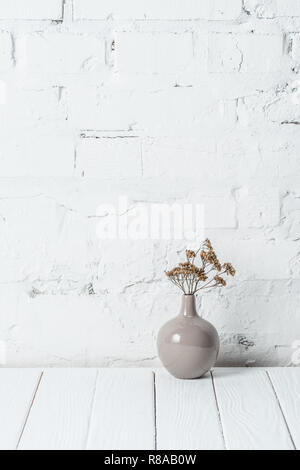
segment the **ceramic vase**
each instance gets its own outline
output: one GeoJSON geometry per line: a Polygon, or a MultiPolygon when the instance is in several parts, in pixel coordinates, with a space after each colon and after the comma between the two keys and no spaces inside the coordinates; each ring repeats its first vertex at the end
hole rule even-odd
{"type": "Polygon", "coordinates": [[[175,377],[181,379],[194,379],[199,378],[207,372],[215,365],[219,351],[219,337],[217,331],[213,325],[202,318],[197,314],[194,295],[183,295],[179,315],[162,326],[159,332],[157,342],[158,350],[158,354],[165,368],[175,377]]]}

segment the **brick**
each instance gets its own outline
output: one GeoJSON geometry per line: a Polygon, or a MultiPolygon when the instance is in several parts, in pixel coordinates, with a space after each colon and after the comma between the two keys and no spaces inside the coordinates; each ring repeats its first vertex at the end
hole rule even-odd
{"type": "Polygon", "coordinates": [[[287,238],[297,240],[298,238],[300,223],[300,204],[299,193],[286,192],[282,199],[282,203],[281,210],[282,218],[284,222],[286,230],[287,238]]]}
{"type": "Polygon", "coordinates": [[[193,59],[193,39],[191,33],[181,34],[157,33],[119,33],[116,37],[116,64],[117,70],[126,73],[171,74],[184,71],[193,59]]]}
{"type": "Polygon", "coordinates": [[[297,248],[293,242],[289,242],[287,241],[283,244],[277,241],[273,243],[258,239],[256,240],[250,239],[248,240],[243,240],[235,243],[234,252],[232,256],[232,261],[235,266],[240,265],[240,279],[290,279],[290,277],[298,279],[299,274],[296,269],[293,269],[291,274],[291,261],[297,258],[297,248]]]}
{"type": "Polygon", "coordinates": [[[219,228],[234,229],[237,225],[235,200],[227,194],[218,195],[215,193],[211,196],[205,194],[200,190],[198,191],[193,191],[192,195],[189,199],[194,205],[194,211],[197,206],[201,206],[203,216],[203,220],[201,222],[201,228],[206,230],[209,229],[221,229],[219,228]]]}
{"type": "Polygon", "coordinates": [[[74,5],[75,19],[82,19],[103,20],[111,16],[120,19],[194,19],[223,20],[234,20],[240,15],[242,8],[242,0],[233,0],[226,2],[223,0],[187,0],[183,3],[182,0],[165,0],[162,2],[158,0],[128,0],[125,2],[122,0],[103,0],[100,2],[97,0],[74,0],[74,5]]]}
{"type": "Polygon", "coordinates": [[[257,74],[257,72],[267,73],[280,70],[283,65],[283,36],[280,34],[247,34],[245,35],[239,35],[237,39],[238,48],[242,51],[243,57],[242,56],[243,62],[241,68],[242,72],[257,74]],[[263,47],[263,55],[261,52],[263,47]]]}
{"type": "Polygon", "coordinates": [[[205,87],[194,88],[174,87],[166,90],[150,91],[122,91],[118,89],[73,89],[70,96],[71,104],[71,115],[76,126],[82,129],[115,130],[142,130],[148,135],[199,135],[199,125],[203,134],[207,131],[215,135],[218,126],[227,124],[220,115],[219,105],[211,95],[213,89],[205,87]]]}
{"type": "Polygon", "coordinates": [[[49,275],[51,277],[50,273],[53,261],[53,249],[55,245],[58,251],[60,247],[59,240],[59,217],[57,217],[59,211],[59,207],[53,199],[41,196],[36,197],[6,198],[0,202],[0,209],[6,221],[4,231],[6,242],[2,247],[4,256],[3,257],[6,261],[7,280],[14,282],[20,281],[25,278],[32,279],[49,275]],[[43,250],[46,255],[42,256],[43,250]]]}
{"type": "Polygon", "coordinates": [[[245,0],[244,2],[244,6],[245,10],[249,12],[252,15],[256,16],[260,18],[274,18],[276,13],[276,0],[245,0]]]}
{"type": "Polygon", "coordinates": [[[72,141],[69,137],[58,134],[57,130],[53,133],[49,132],[46,134],[39,131],[20,130],[14,129],[9,135],[15,134],[13,139],[6,136],[2,137],[0,143],[0,177],[59,176],[72,176],[74,167],[74,145],[72,141]]]}
{"type": "MultiPolygon", "coordinates": [[[[297,256],[297,251],[299,248],[295,242],[287,240],[283,243],[278,239],[272,239],[266,230],[265,235],[260,231],[261,236],[251,236],[251,231],[247,231],[248,236],[247,239],[243,238],[243,231],[233,232],[228,233],[224,230],[219,233],[214,243],[216,252],[222,254],[222,260],[230,260],[237,270],[239,283],[245,280],[257,281],[262,280],[287,280],[291,279],[291,274],[290,268],[292,260],[297,256]]],[[[292,278],[299,279],[294,271],[292,278]]]]}
{"type": "MultiPolygon", "coordinates": [[[[100,247],[101,263],[99,269],[106,273],[106,276],[102,276],[101,271],[97,272],[98,276],[97,284],[101,289],[105,290],[109,289],[109,279],[114,278],[116,281],[114,286],[111,286],[111,292],[115,293],[124,291],[124,288],[132,283],[137,279],[161,279],[161,274],[164,268],[164,262],[157,247],[152,240],[134,240],[126,239],[124,240],[103,240],[100,247]],[[111,261],[115,255],[119,262],[114,265],[111,261]],[[144,260],[144,263],[137,263],[136,259],[144,260]],[[133,241],[135,249],[131,250],[133,241]],[[126,276],[123,275],[126,271],[126,276]]],[[[128,228],[132,220],[128,212],[128,228]]],[[[118,205],[115,210],[119,210],[118,205]]],[[[165,242],[159,241],[163,244],[165,242]]]]}
{"type": "Polygon", "coordinates": [[[262,18],[269,19],[279,17],[300,17],[300,0],[245,0],[245,9],[251,13],[256,15],[257,17],[262,18]]]}
{"type": "Polygon", "coordinates": [[[67,118],[66,95],[65,97],[66,90],[58,87],[49,87],[45,89],[37,90],[24,90],[17,88],[13,85],[7,84],[4,93],[4,102],[0,109],[0,118],[2,121],[2,131],[6,130],[7,135],[15,129],[21,129],[28,126],[36,126],[36,128],[50,128],[54,122],[56,126],[60,125],[64,126],[66,122],[67,118]],[[16,114],[16,108],[18,111],[16,114]]]}
{"type": "MultiPolygon", "coordinates": [[[[227,309],[232,312],[234,319],[233,331],[239,333],[238,337],[252,337],[253,342],[256,344],[261,341],[260,336],[257,334],[256,327],[261,321],[261,315],[268,324],[268,332],[272,334],[282,344],[291,345],[294,339],[293,332],[285,327],[284,318],[282,314],[283,309],[288,316],[293,316],[295,312],[299,309],[299,299],[291,296],[291,285],[294,289],[297,285],[299,281],[271,280],[249,280],[245,281],[239,281],[233,289],[234,295],[226,295],[223,302],[221,297],[217,297],[211,302],[208,296],[203,296],[202,302],[204,302],[203,309],[207,315],[212,315],[216,320],[222,318],[221,323],[226,330],[226,320],[222,314],[227,309]],[[274,318],[276,318],[276,325],[274,325],[274,318]],[[243,315],[238,314],[243,311],[243,315]],[[239,334],[244,331],[244,335],[239,334]]],[[[268,354],[272,358],[272,353],[269,349],[268,354]]],[[[268,345],[270,339],[264,338],[268,345]]],[[[249,352],[253,347],[246,352],[249,358],[249,352]]],[[[231,280],[230,285],[236,280],[231,280]]],[[[236,339],[231,337],[232,342],[236,339]]],[[[270,348],[266,347],[266,351],[270,348]]]]}
{"type": "Polygon", "coordinates": [[[41,77],[46,82],[52,80],[57,86],[60,77],[73,74],[89,75],[102,70],[105,60],[105,45],[104,40],[94,35],[85,34],[53,33],[33,34],[29,34],[25,37],[26,55],[26,68],[30,77],[37,75],[41,77]]]}
{"type": "Polygon", "coordinates": [[[249,72],[256,74],[260,72],[266,73],[271,71],[280,69],[283,52],[283,37],[279,35],[251,34],[236,34],[214,33],[210,35],[209,46],[208,68],[210,72],[218,73],[249,72]],[[264,54],[260,54],[263,46],[264,54]]]}
{"type": "Polygon", "coordinates": [[[101,90],[96,87],[90,87],[86,89],[82,87],[72,86],[69,91],[70,103],[70,115],[73,122],[77,128],[86,129],[111,130],[127,130],[131,124],[138,120],[138,112],[141,108],[140,103],[141,98],[138,93],[133,93],[116,89],[115,91],[111,90],[101,90]]]}
{"type": "Polygon", "coordinates": [[[300,0],[284,0],[286,1],[277,0],[276,2],[276,6],[277,12],[276,16],[283,17],[300,17],[300,0]]]}
{"type": "Polygon", "coordinates": [[[277,159],[278,163],[278,171],[282,182],[282,186],[286,188],[294,188],[292,187],[298,188],[298,184],[300,176],[300,160],[298,154],[296,150],[292,152],[287,149],[276,154],[277,159]]]}
{"type": "Polygon", "coordinates": [[[82,140],[77,148],[76,157],[76,171],[79,175],[83,175],[86,177],[115,178],[115,177],[122,178],[138,177],[141,176],[141,148],[140,139],[133,137],[120,137],[117,136],[113,137],[87,138],[82,140]]]}
{"type": "Polygon", "coordinates": [[[283,93],[282,95],[280,94],[269,104],[266,110],[266,115],[268,119],[272,122],[281,124],[296,123],[300,122],[300,107],[298,102],[294,100],[295,96],[291,93],[283,93]]]}
{"type": "Polygon", "coordinates": [[[11,0],[9,1],[1,1],[0,6],[0,19],[14,19],[37,20],[58,20],[62,19],[62,10],[63,0],[49,0],[45,1],[37,0],[11,0]]]}
{"type": "Polygon", "coordinates": [[[10,68],[13,64],[12,49],[12,37],[10,33],[9,32],[1,31],[0,34],[0,71],[5,71],[10,68]]]}
{"type": "Polygon", "coordinates": [[[143,159],[144,175],[147,177],[163,177],[167,176],[174,177],[178,177],[182,175],[182,165],[184,161],[185,172],[189,175],[193,174],[193,169],[202,161],[202,175],[205,179],[211,175],[211,166],[209,163],[212,157],[213,149],[203,145],[201,141],[197,141],[193,140],[160,138],[161,139],[147,139],[143,146],[143,159]]]}
{"type": "Polygon", "coordinates": [[[242,65],[242,51],[239,50],[237,46],[236,36],[231,34],[215,33],[210,35],[209,46],[208,68],[209,72],[215,72],[219,73],[224,72],[238,72],[242,65]]]}
{"type": "MultiPolygon", "coordinates": [[[[14,323],[16,319],[17,305],[20,294],[20,288],[15,285],[9,285],[8,283],[5,285],[1,284],[0,289],[0,310],[6,314],[1,315],[0,322],[0,341],[7,336],[9,329],[12,328],[14,323]]],[[[1,363],[2,367],[5,364],[1,363]]],[[[1,353],[0,355],[0,361],[1,359],[1,353]]],[[[4,258],[1,259],[4,260],[4,258]]]]}
{"type": "Polygon", "coordinates": [[[280,209],[278,189],[266,188],[268,189],[260,188],[253,188],[243,187],[237,191],[236,198],[237,196],[238,212],[238,219],[239,227],[264,228],[276,226],[280,221],[280,209]]]}

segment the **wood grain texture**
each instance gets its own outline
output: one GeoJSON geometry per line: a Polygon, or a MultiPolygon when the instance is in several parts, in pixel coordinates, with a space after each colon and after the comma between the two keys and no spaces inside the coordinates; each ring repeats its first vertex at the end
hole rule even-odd
{"type": "Polygon", "coordinates": [[[300,449],[300,368],[242,369],[235,368],[227,369],[218,368],[213,372],[214,382],[209,375],[199,380],[183,381],[175,379],[162,369],[155,371],[155,381],[153,372],[148,369],[52,369],[45,370],[40,383],[41,371],[37,369],[0,369],[0,449],[15,449],[18,444],[20,449],[48,450],[61,449],[125,449],[154,449],[157,442],[157,449],[181,450],[186,449],[221,449],[225,447],[229,449],[300,449]],[[217,404],[220,411],[219,418],[217,404]]]}
{"type": "Polygon", "coordinates": [[[24,450],[71,450],[84,449],[86,441],[97,374],[97,370],[93,369],[48,369],[44,373],[30,413],[19,445],[19,449],[24,450]]]}
{"type": "Polygon", "coordinates": [[[279,401],[295,446],[297,450],[300,450],[300,367],[296,368],[271,368],[267,370],[279,401]]]}
{"type": "Polygon", "coordinates": [[[179,380],[172,377],[165,371],[157,371],[155,380],[156,384],[156,407],[157,441],[158,449],[167,449],[179,450],[186,449],[190,450],[215,449],[224,449],[222,435],[214,393],[211,378],[209,374],[199,380],[179,380]]]}
{"type": "Polygon", "coordinates": [[[0,369],[0,450],[12,450],[16,448],[32,402],[33,397],[41,375],[41,371],[37,369],[0,369]]]}
{"type": "Polygon", "coordinates": [[[247,368],[233,368],[229,369],[216,369],[213,375],[215,384],[217,399],[219,405],[226,446],[228,450],[271,450],[275,449],[282,450],[291,450],[294,448],[287,428],[275,395],[268,377],[266,371],[247,368]]]}
{"type": "Polygon", "coordinates": [[[153,377],[153,372],[148,369],[102,369],[99,372],[90,426],[90,430],[87,445],[87,449],[125,450],[136,449],[154,449],[155,441],[153,377]]]}

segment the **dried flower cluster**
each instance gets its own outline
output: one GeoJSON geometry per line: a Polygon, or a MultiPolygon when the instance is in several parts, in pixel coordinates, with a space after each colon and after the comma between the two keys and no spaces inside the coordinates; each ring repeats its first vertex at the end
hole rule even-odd
{"type": "Polygon", "coordinates": [[[235,275],[235,270],[231,263],[226,263],[222,265],[219,261],[209,239],[206,239],[201,246],[196,252],[192,250],[186,250],[186,257],[187,261],[181,263],[170,271],[166,272],[166,274],[170,280],[186,294],[192,295],[202,289],[209,289],[220,286],[226,286],[226,282],[222,275],[235,275]],[[195,265],[198,255],[201,263],[200,268],[195,265]]]}

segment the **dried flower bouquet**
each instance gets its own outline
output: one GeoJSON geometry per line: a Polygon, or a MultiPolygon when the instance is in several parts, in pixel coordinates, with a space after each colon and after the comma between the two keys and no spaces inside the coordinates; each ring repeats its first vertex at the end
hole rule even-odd
{"type": "Polygon", "coordinates": [[[186,250],[186,261],[180,264],[176,267],[166,273],[169,279],[178,287],[182,290],[185,295],[192,295],[203,289],[211,289],[220,286],[226,286],[226,282],[222,275],[227,275],[234,276],[236,272],[232,264],[227,262],[222,265],[219,261],[209,239],[206,239],[197,251],[190,250],[186,250]],[[198,268],[195,263],[199,254],[201,264],[198,268]]]}

